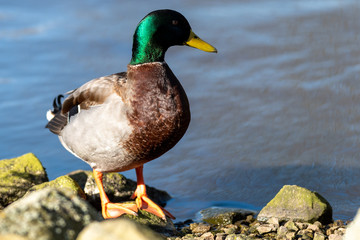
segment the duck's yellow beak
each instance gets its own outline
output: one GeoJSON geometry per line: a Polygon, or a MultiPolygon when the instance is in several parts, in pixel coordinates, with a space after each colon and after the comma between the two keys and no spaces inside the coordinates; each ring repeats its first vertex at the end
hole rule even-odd
{"type": "Polygon", "coordinates": [[[191,30],[190,31],[190,35],[188,39],[184,44],[188,46],[192,47],[208,52],[212,52],[217,53],[217,49],[211,45],[201,39],[191,30]]]}

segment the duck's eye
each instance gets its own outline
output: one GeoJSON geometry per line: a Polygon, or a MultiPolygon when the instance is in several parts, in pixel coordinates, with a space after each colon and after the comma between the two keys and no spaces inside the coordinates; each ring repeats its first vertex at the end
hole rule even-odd
{"type": "Polygon", "coordinates": [[[178,20],[172,20],[172,24],[174,25],[178,25],[178,20]]]}

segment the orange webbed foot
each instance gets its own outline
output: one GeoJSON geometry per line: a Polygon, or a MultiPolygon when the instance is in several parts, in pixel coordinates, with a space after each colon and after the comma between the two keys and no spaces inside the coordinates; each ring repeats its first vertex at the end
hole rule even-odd
{"type": "Polygon", "coordinates": [[[105,219],[114,218],[116,218],[124,214],[129,214],[137,216],[137,210],[138,212],[137,206],[136,204],[126,203],[116,203],[108,202],[103,204],[102,205],[102,214],[105,219]]]}
{"type": "Polygon", "coordinates": [[[138,215],[137,214],[138,209],[136,204],[132,203],[111,203],[105,192],[103,185],[103,173],[98,171],[97,172],[94,168],[93,172],[94,178],[99,190],[100,199],[101,199],[102,214],[105,219],[112,218],[116,218],[124,214],[138,215]]]}
{"type": "Polygon", "coordinates": [[[172,219],[176,218],[170,213],[163,208],[159,206],[150,199],[148,197],[146,193],[146,187],[144,183],[142,171],[144,167],[140,167],[136,168],[137,180],[137,187],[133,195],[132,196],[133,200],[136,197],[135,201],[138,208],[153,214],[165,220],[166,220],[166,216],[167,216],[172,219]]]}
{"type": "Polygon", "coordinates": [[[170,213],[166,210],[155,203],[145,195],[140,195],[142,196],[137,196],[135,201],[138,208],[153,214],[163,219],[164,220],[166,220],[166,216],[170,217],[171,219],[175,219],[175,217],[170,213]]]}

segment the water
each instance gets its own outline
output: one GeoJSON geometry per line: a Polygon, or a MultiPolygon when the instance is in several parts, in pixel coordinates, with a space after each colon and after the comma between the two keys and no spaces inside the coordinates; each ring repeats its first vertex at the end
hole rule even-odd
{"type": "MultiPolygon", "coordinates": [[[[33,151],[44,164],[51,179],[77,169],[91,169],[88,165],[77,159],[63,149],[55,136],[45,129],[45,112],[50,108],[53,97],[76,87],[93,78],[125,70],[131,56],[132,34],[139,20],[150,11],[168,7],[182,12],[200,37],[217,47],[219,54],[211,54],[185,47],[173,47],[167,52],[166,60],[185,88],[191,104],[192,120],[189,130],[177,146],[160,158],[145,165],[145,180],[149,184],[168,191],[174,198],[167,207],[178,219],[193,218],[197,210],[211,206],[233,206],[260,210],[279,190],[284,184],[296,184],[318,192],[332,204],[335,219],[351,219],[360,205],[360,123],[360,15],[360,2],[335,0],[323,1],[229,1],[214,2],[202,1],[183,1],[176,3],[157,0],[150,3],[143,0],[135,4],[131,1],[71,1],[51,2],[40,0],[28,2],[0,1],[0,158],[9,158],[33,151]]],[[[124,173],[135,180],[134,170],[124,173]]]]}

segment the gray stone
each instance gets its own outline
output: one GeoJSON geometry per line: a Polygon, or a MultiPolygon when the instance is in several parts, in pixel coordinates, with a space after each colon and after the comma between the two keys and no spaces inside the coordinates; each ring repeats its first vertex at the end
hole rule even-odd
{"type": "Polygon", "coordinates": [[[52,188],[46,188],[32,193],[10,205],[1,212],[0,217],[0,234],[14,234],[24,236],[30,240],[73,240],[84,227],[92,221],[101,220],[100,215],[86,202],[77,196],[60,191],[52,188]]]}
{"type": "Polygon", "coordinates": [[[48,181],[48,178],[44,168],[41,163],[34,154],[30,153],[21,156],[16,158],[10,159],[5,159],[0,161],[0,210],[4,208],[13,202],[24,196],[28,189],[35,185],[48,181]]]}
{"type": "MultiPolygon", "coordinates": [[[[136,182],[129,179],[118,173],[103,173],[103,183],[105,191],[111,202],[119,202],[128,201],[132,200],[131,197],[137,186],[136,182]]],[[[77,170],[68,174],[71,178],[77,182],[82,189],[86,195],[87,201],[89,201],[96,209],[101,210],[101,204],[100,200],[99,191],[95,182],[92,171],[77,170]]],[[[160,205],[165,206],[167,201],[171,199],[171,196],[166,192],[146,185],[147,194],[151,200],[160,205]]]]}
{"type": "Polygon", "coordinates": [[[300,222],[308,222],[312,223],[316,221],[319,221],[325,224],[332,222],[332,209],[329,203],[321,196],[317,193],[311,191],[304,188],[293,185],[285,185],[273,199],[262,209],[258,215],[257,219],[260,221],[265,221],[272,217],[276,217],[281,221],[292,220],[300,222]]]}
{"type": "Polygon", "coordinates": [[[211,224],[218,225],[222,226],[235,223],[237,221],[245,219],[249,215],[254,215],[255,213],[256,212],[241,209],[233,208],[216,207],[212,207],[200,211],[197,218],[200,220],[211,224]]]}
{"type": "Polygon", "coordinates": [[[92,223],[85,228],[78,236],[77,240],[99,240],[97,239],[106,240],[112,240],[116,239],[121,240],[165,240],[165,238],[153,231],[147,227],[130,220],[126,219],[114,219],[110,220],[106,220],[102,222],[98,222],[92,223]]]}

